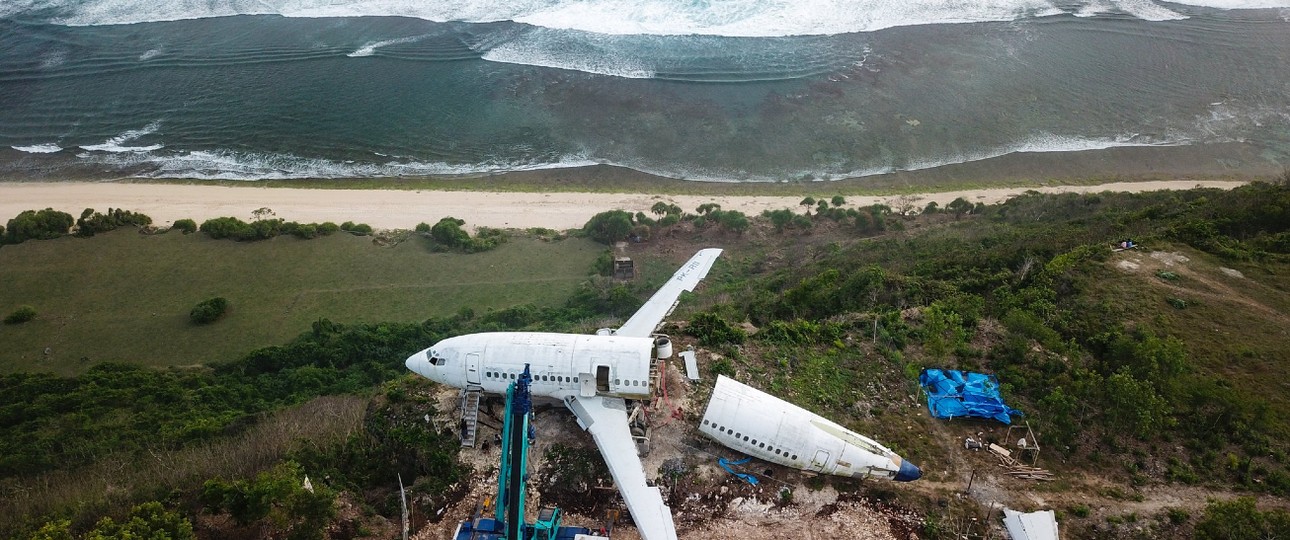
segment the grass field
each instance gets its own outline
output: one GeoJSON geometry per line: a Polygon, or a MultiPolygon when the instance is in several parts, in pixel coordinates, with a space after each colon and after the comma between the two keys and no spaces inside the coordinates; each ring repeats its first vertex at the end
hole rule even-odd
{"type": "Polygon", "coordinates": [[[0,249],[0,314],[8,314],[21,305],[33,305],[39,316],[26,324],[0,326],[0,372],[45,371],[75,375],[100,361],[120,361],[158,366],[200,364],[232,360],[255,348],[284,343],[323,317],[339,322],[415,321],[451,314],[466,306],[481,312],[520,304],[551,305],[562,303],[589,274],[593,259],[605,248],[577,237],[553,242],[518,236],[494,251],[474,254],[432,253],[429,241],[416,235],[392,247],[376,246],[371,238],[343,234],[312,240],[281,237],[267,241],[242,243],[174,232],[151,236],[121,230],[88,238],[65,238],[6,246],[0,249]],[[196,303],[216,295],[229,299],[229,310],[223,319],[207,326],[194,326],[187,315],[196,303]]]}

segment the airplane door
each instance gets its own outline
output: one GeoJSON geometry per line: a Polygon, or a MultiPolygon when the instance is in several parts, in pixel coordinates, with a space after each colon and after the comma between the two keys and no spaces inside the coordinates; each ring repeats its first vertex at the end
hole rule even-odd
{"type": "Polygon", "coordinates": [[[468,385],[480,385],[480,374],[479,370],[480,354],[476,352],[466,354],[466,381],[468,385]]]}
{"type": "Polygon", "coordinates": [[[817,451],[811,462],[810,467],[813,470],[820,472],[826,472],[825,469],[827,465],[830,455],[828,451],[822,449],[817,451]]]}

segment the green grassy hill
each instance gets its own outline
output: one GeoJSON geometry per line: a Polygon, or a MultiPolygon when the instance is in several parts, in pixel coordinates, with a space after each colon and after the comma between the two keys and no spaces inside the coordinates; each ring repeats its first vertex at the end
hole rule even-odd
{"type": "MultiPolygon", "coordinates": [[[[186,516],[241,508],[237,493],[297,484],[300,470],[327,471],[329,485],[383,517],[398,515],[390,476],[420,485],[419,514],[431,513],[464,493],[450,488],[461,475],[451,431],[428,429],[422,415],[434,408],[433,384],[405,376],[404,356],[450,334],[499,329],[582,331],[629,312],[688,256],[701,246],[727,248],[696,297],[686,297],[668,330],[682,347],[696,342],[703,350],[705,381],[690,398],[699,404],[717,372],[763,388],[880,441],[923,467],[928,476],[908,486],[814,478],[795,488],[833,487],[895,504],[925,518],[920,538],[948,538],[950,521],[985,523],[990,503],[1058,509],[1066,538],[1221,538],[1229,524],[1250,524],[1259,536],[1290,523],[1290,388],[1285,378],[1290,355],[1290,185],[1284,182],[1235,189],[1131,194],[1030,195],[960,213],[899,214],[886,207],[813,209],[810,217],[769,216],[737,231],[712,214],[652,228],[648,241],[630,247],[645,277],[626,287],[585,278],[604,247],[577,238],[553,243],[518,237],[494,251],[470,255],[433,253],[418,237],[389,248],[355,236],[239,243],[171,233],[154,237],[118,232],[87,239],[36,241],[0,248],[0,311],[29,303],[40,313],[35,321],[0,328],[8,372],[54,371],[71,377],[16,373],[0,376],[0,493],[33,493],[30,506],[0,498],[0,508],[28,513],[25,521],[0,532],[29,530],[52,517],[74,518],[73,531],[86,531],[99,515],[123,516],[128,505],[159,498],[186,516]],[[1038,431],[1044,450],[1038,464],[1057,473],[1056,482],[1039,484],[1006,476],[988,453],[963,450],[967,434],[1006,444],[1006,427],[992,420],[932,420],[916,383],[921,368],[957,368],[997,374],[1005,397],[1038,431]],[[215,469],[192,458],[235,437],[257,446],[255,426],[321,396],[357,393],[369,396],[361,430],[342,437],[319,432],[304,449],[278,443],[231,478],[200,486],[215,469]],[[142,465],[114,467],[116,494],[48,490],[70,462],[94,472],[143,454],[185,457],[189,480],[158,480],[142,465]],[[219,294],[232,302],[227,317],[206,328],[188,324],[187,311],[199,301],[219,294]],[[95,364],[112,357],[153,366],[215,365],[175,370],[95,364]],[[1112,250],[1126,237],[1139,242],[1139,250],[1112,250]],[[977,482],[971,497],[960,496],[970,478],[977,482]],[[357,324],[313,324],[321,317],[357,324]],[[286,463],[251,477],[276,460],[286,463]]],[[[363,518],[322,517],[358,527],[363,518]]]]}
{"type": "Polygon", "coordinates": [[[481,313],[520,304],[555,305],[564,302],[586,278],[602,247],[581,238],[547,241],[521,236],[496,250],[476,254],[434,253],[427,239],[415,235],[391,247],[375,245],[372,238],[342,234],[310,240],[282,237],[256,242],[213,240],[202,234],[183,235],[176,231],[150,236],[123,229],[89,238],[69,237],[4,246],[0,251],[0,309],[5,315],[22,305],[34,306],[38,318],[22,325],[0,325],[0,372],[47,371],[62,374],[80,373],[99,362],[117,361],[164,367],[231,361],[255,348],[283,343],[309,328],[319,317],[338,322],[407,322],[451,314],[466,306],[481,313]],[[189,321],[189,311],[199,302],[217,296],[229,299],[228,315],[213,325],[197,326],[189,321]]]}

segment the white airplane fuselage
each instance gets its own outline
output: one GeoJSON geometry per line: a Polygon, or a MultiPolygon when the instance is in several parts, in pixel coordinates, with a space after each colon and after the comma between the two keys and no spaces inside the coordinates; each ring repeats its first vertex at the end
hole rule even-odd
{"type": "Polygon", "coordinates": [[[570,394],[585,397],[598,395],[631,399],[644,399],[650,396],[650,375],[652,364],[653,340],[647,337],[637,337],[531,332],[493,332],[464,335],[446,339],[409,357],[405,363],[409,369],[436,382],[457,388],[478,389],[488,393],[503,394],[528,364],[532,376],[531,391],[533,395],[559,399],[570,394]]]}
{"type": "Polygon", "coordinates": [[[701,432],[728,447],[769,462],[803,470],[853,478],[875,477],[912,482],[923,475],[919,468],[879,443],[798,406],[724,376],[719,377],[699,427],[701,432]]]}

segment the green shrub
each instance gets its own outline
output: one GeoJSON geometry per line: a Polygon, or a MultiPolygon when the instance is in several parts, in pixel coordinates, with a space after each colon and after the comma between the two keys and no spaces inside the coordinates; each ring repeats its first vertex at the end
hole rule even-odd
{"type": "Polygon", "coordinates": [[[373,234],[373,229],[370,225],[363,223],[355,224],[352,222],[347,221],[340,226],[341,230],[357,235],[363,236],[373,234]]]}
{"type": "Polygon", "coordinates": [[[190,521],[177,512],[167,510],[158,502],[148,502],[132,508],[125,520],[120,525],[109,517],[102,518],[85,537],[88,540],[131,539],[146,539],[187,540],[196,538],[190,521]]]}
{"type": "Polygon", "coordinates": [[[327,236],[333,234],[340,231],[340,227],[336,224],[332,222],[325,222],[318,225],[318,231],[320,235],[327,236]]]}
{"type": "Polygon", "coordinates": [[[428,223],[422,222],[416,225],[415,231],[419,233],[430,233],[431,227],[428,223]]]}
{"type": "Polygon", "coordinates": [[[300,225],[294,222],[288,223],[281,219],[261,219],[248,223],[234,217],[220,217],[210,219],[202,223],[198,230],[207,234],[212,238],[217,239],[229,238],[240,241],[249,241],[270,239],[286,232],[291,233],[300,225]]]}
{"type": "Polygon", "coordinates": [[[65,235],[75,222],[70,214],[47,208],[39,211],[31,210],[23,211],[16,217],[9,220],[4,238],[5,243],[16,244],[31,239],[50,239],[65,235]]]}
{"type": "Polygon", "coordinates": [[[77,235],[88,237],[97,233],[111,231],[121,226],[132,225],[138,227],[146,226],[152,224],[152,219],[146,215],[121,209],[111,209],[105,214],[96,212],[91,208],[86,208],[76,222],[77,235]]]}
{"type": "Polygon", "coordinates": [[[701,344],[712,346],[728,344],[742,344],[746,339],[746,333],[740,328],[731,325],[717,314],[709,312],[703,312],[694,316],[686,330],[688,334],[698,338],[701,344]]]}
{"type": "Polygon", "coordinates": [[[227,311],[228,301],[222,297],[215,297],[198,303],[190,312],[190,319],[193,323],[198,325],[209,324],[219,319],[227,311]]]}
{"type": "Polygon", "coordinates": [[[606,249],[599,254],[593,262],[592,269],[594,274],[610,278],[613,274],[615,257],[612,250],[606,249]]]}
{"type": "Polygon", "coordinates": [[[625,240],[631,233],[635,225],[632,214],[622,210],[611,210],[594,215],[583,227],[583,231],[591,238],[596,241],[607,244],[611,244],[615,242],[625,240]]]}
{"type": "Polygon", "coordinates": [[[179,219],[174,222],[172,228],[182,231],[185,234],[190,234],[198,231],[198,225],[193,219],[179,219]]]}
{"type": "Polygon", "coordinates": [[[469,233],[461,227],[465,224],[465,221],[457,218],[449,217],[445,217],[435,224],[430,230],[431,237],[437,242],[445,246],[453,248],[463,247],[469,239],[469,233]]]}
{"type": "Polygon", "coordinates": [[[319,483],[309,490],[303,487],[304,474],[299,465],[293,462],[286,462],[269,471],[261,473],[253,480],[239,480],[231,482],[215,479],[205,482],[200,498],[207,511],[218,513],[228,512],[236,523],[243,526],[264,521],[269,528],[281,528],[283,533],[290,531],[289,539],[322,539],[327,525],[336,515],[336,493],[319,483]]]}
{"type": "Polygon", "coordinates": [[[13,312],[3,319],[4,324],[13,325],[24,323],[33,320],[37,314],[34,308],[28,305],[24,305],[19,307],[13,312]]]}

